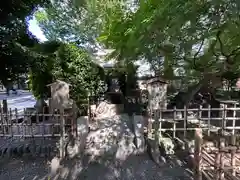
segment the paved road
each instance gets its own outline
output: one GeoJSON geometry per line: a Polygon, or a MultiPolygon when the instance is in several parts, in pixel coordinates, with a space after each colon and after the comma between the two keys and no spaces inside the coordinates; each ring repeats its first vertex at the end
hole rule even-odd
{"type": "Polygon", "coordinates": [[[11,95],[7,96],[6,93],[0,93],[0,101],[7,99],[8,104],[8,108],[11,109],[13,114],[15,114],[15,107],[18,111],[18,115],[19,117],[23,114],[24,108],[31,108],[35,106],[36,101],[34,97],[31,92],[25,91],[19,91],[19,94],[15,95],[11,95]]]}

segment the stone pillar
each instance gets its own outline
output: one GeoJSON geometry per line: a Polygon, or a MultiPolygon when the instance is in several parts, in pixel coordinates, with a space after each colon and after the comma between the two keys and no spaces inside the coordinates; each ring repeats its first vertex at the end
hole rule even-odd
{"type": "MultiPolygon", "coordinates": [[[[77,155],[81,155],[84,150],[86,143],[86,141],[88,134],[89,129],[88,116],[82,116],[77,119],[77,137],[75,139],[73,147],[68,145],[66,150],[67,150],[66,152],[68,156],[68,157],[72,158],[76,156],[77,155]]],[[[74,136],[70,137],[73,138],[74,138],[74,136]]]]}
{"type": "Polygon", "coordinates": [[[136,145],[137,149],[141,152],[143,152],[145,147],[144,132],[144,120],[143,116],[139,115],[134,115],[133,118],[133,126],[136,141],[136,145]]]}
{"type": "Polygon", "coordinates": [[[77,143],[76,143],[78,150],[78,152],[82,152],[84,150],[86,142],[86,140],[89,130],[89,125],[88,116],[82,116],[77,119],[77,143]]]}
{"type": "Polygon", "coordinates": [[[127,159],[131,154],[135,152],[136,148],[133,142],[134,142],[134,136],[135,136],[132,131],[131,127],[129,127],[129,124],[128,124],[130,120],[129,116],[122,116],[123,125],[122,123],[120,131],[123,134],[119,134],[120,139],[118,141],[118,146],[117,151],[115,157],[117,159],[121,161],[123,161],[127,159]]]}

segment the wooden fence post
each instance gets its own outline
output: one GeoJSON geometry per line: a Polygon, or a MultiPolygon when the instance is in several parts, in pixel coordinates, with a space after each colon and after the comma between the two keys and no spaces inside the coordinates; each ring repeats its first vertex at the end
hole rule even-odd
{"type": "Polygon", "coordinates": [[[201,170],[202,162],[202,152],[201,154],[202,148],[202,142],[203,144],[202,135],[202,129],[198,128],[196,129],[195,130],[195,141],[194,158],[194,180],[202,180],[202,168],[201,170]]]}
{"type": "Polygon", "coordinates": [[[159,121],[158,135],[159,136],[161,137],[162,135],[162,111],[160,108],[159,113],[159,120],[157,117],[156,120],[159,121]]]}
{"type": "Polygon", "coordinates": [[[238,104],[234,103],[233,117],[234,118],[232,124],[232,129],[233,127],[232,131],[232,135],[236,134],[235,133],[236,119],[236,111],[237,105],[238,104]]]}
{"type": "Polygon", "coordinates": [[[201,128],[202,114],[202,105],[199,105],[199,111],[198,115],[199,121],[198,127],[201,128]]]}
{"type": "Polygon", "coordinates": [[[214,177],[215,175],[214,179],[216,180],[219,180],[220,176],[220,171],[219,173],[220,166],[220,162],[221,156],[219,152],[217,154],[216,152],[215,159],[214,170],[215,168],[214,172],[215,170],[214,177]]]}
{"type": "Polygon", "coordinates": [[[226,127],[226,106],[224,103],[223,107],[222,116],[221,131],[221,135],[224,136],[225,131],[226,127]]]}
{"type": "Polygon", "coordinates": [[[2,102],[3,104],[2,111],[3,115],[3,119],[2,119],[4,126],[4,130],[7,135],[8,131],[8,106],[7,101],[5,98],[2,102]]]}
{"type": "MultiPolygon", "coordinates": [[[[235,148],[231,150],[231,159],[232,173],[233,176],[236,176],[236,172],[235,168],[236,164],[236,149],[235,148]]],[[[236,136],[233,134],[231,138],[231,145],[234,146],[236,145],[236,136]]]]}
{"type": "Polygon", "coordinates": [[[7,113],[8,109],[7,100],[5,99],[1,102],[3,102],[3,112],[6,113],[7,113]]]}
{"type": "Polygon", "coordinates": [[[176,138],[176,106],[174,106],[173,115],[173,138],[176,138]]]}
{"type": "Polygon", "coordinates": [[[187,107],[185,104],[184,109],[184,138],[186,138],[187,134],[187,107]]]}
{"type": "Polygon", "coordinates": [[[63,109],[60,109],[60,159],[64,158],[65,156],[65,119],[63,109]]]}
{"type": "Polygon", "coordinates": [[[209,103],[208,108],[208,136],[212,135],[211,134],[211,123],[210,125],[211,117],[211,106],[209,103]]]}
{"type": "Polygon", "coordinates": [[[3,117],[4,119],[3,115],[3,111],[2,104],[0,105],[1,119],[1,130],[2,132],[0,133],[5,134],[5,131],[3,117]]]}
{"type": "Polygon", "coordinates": [[[73,122],[73,127],[72,128],[74,129],[72,130],[75,138],[77,137],[77,123],[78,109],[77,105],[75,101],[73,101],[73,115],[72,122],[73,120],[72,124],[73,122]]]}
{"type": "Polygon", "coordinates": [[[220,175],[220,180],[224,180],[225,179],[224,176],[224,162],[225,164],[224,159],[224,152],[223,152],[225,145],[225,139],[224,138],[220,138],[220,150],[219,148],[220,152],[219,155],[220,153],[220,167],[219,171],[220,175]]]}

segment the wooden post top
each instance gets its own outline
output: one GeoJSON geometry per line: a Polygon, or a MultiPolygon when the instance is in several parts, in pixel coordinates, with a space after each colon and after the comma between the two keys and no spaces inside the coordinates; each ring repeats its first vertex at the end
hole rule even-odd
{"type": "Polygon", "coordinates": [[[197,136],[201,138],[203,137],[202,133],[202,129],[200,128],[196,128],[195,131],[195,136],[197,136]]]}

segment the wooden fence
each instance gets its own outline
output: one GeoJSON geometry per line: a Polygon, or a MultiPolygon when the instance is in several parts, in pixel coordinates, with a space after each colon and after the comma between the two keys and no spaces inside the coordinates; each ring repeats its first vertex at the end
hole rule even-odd
{"type": "Polygon", "coordinates": [[[211,106],[204,108],[201,107],[193,109],[189,109],[185,107],[182,109],[172,108],[174,109],[161,109],[150,112],[148,131],[151,136],[156,133],[161,136],[167,135],[184,143],[194,140],[194,157],[193,161],[194,167],[194,180],[202,180],[204,176],[206,179],[223,180],[223,179],[230,180],[235,180],[240,179],[240,139],[238,135],[240,128],[240,109],[234,105],[234,107],[230,107],[224,106],[220,108],[211,108],[211,106]]]}
{"type": "Polygon", "coordinates": [[[1,112],[0,115],[0,137],[8,137],[6,136],[19,137],[25,138],[32,137],[34,138],[39,137],[57,137],[61,136],[61,132],[62,133],[66,134],[70,129],[73,134],[74,130],[73,128],[74,123],[73,121],[69,122],[65,122],[71,117],[67,114],[51,114],[43,113],[33,114],[29,113],[24,110],[24,112],[20,114],[15,109],[14,112],[10,109],[7,114],[1,112]]]}
{"type": "Polygon", "coordinates": [[[236,139],[236,135],[229,136],[232,138],[226,137],[222,137],[222,136],[215,140],[217,142],[215,146],[214,145],[210,146],[204,143],[202,131],[201,129],[196,129],[195,136],[195,141],[194,164],[194,180],[202,180],[204,176],[208,180],[236,180],[240,178],[240,147],[238,143],[237,145],[236,139]],[[231,139],[230,141],[229,143],[229,139],[231,139]]]}
{"type": "Polygon", "coordinates": [[[76,121],[77,120],[73,121],[72,114],[67,113],[61,114],[60,113],[50,114],[43,110],[42,113],[36,113],[33,108],[28,108],[21,111],[17,109],[11,110],[13,109],[5,109],[0,107],[0,137],[1,147],[3,147],[4,142],[7,146],[11,143],[19,141],[27,143],[32,143],[41,142],[41,144],[46,144],[52,142],[58,142],[60,152],[59,156],[64,157],[66,140],[65,141],[66,137],[73,136],[77,136],[76,121]]]}
{"type": "Polygon", "coordinates": [[[217,133],[221,132],[223,134],[234,134],[240,130],[240,108],[235,106],[236,107],[229,107],[225,106],[221,108],[213,108],[209,105],[206,109],[201,107],[192,109],[194,108],[188,109],[186,106],[182,109],[172,108],[174,109],[167,109],[149,110],[148,127],[148,132],[159,131],[160,135],[162,132],[171,131],[174,138],[178,132],[182,131],[186,139],[188,131],[194,131],[196,127],[201,128],[206,135],[210,136],[212,132],[217,133]],[[154,127],[159,127],[157,129],[154,127]]]}

